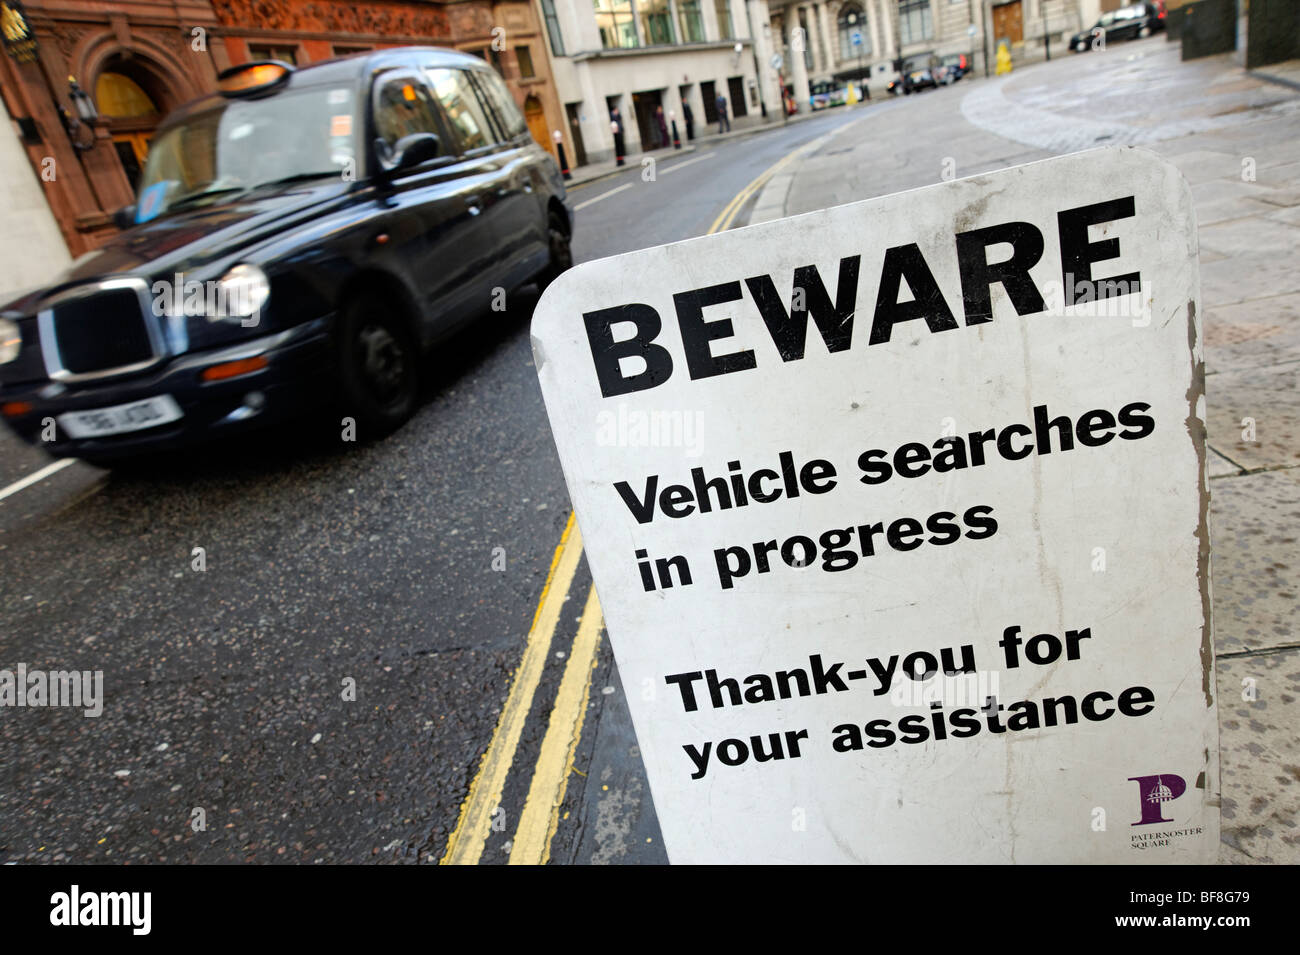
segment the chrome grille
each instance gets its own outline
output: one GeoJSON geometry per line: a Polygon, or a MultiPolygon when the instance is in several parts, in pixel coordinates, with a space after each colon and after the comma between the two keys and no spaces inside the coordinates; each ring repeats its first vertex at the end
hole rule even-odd
{"type": "Polygon", "coordinates": [[[141,370],[155,363],[161,354],[157,330],[148,312],[147,284],[141,279],[116,279],[68,290],[48,301],[38,316],[41,344],[47,371],[52,379],[70,381],[101,377],[141,370]]]}

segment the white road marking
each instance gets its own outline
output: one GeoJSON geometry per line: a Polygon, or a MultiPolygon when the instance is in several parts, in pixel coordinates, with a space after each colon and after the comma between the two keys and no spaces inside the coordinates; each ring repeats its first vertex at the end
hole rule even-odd
{"type": "MultiPolygon", "coordinates": [[[[593,204],[632,187],[635,183],[630,182],[617,187],[599,195],[575,205],[574,212],[579,211],[593,204]]],[[[709,152],[658,170],[658,175],[665,175],[680,168],[713,156],[714,152],[709,152]]]]}
{"type": "Polygon", "coordinates": [[[579,211],[608,197],[632,187],[632,183],[626,183],[574,206],[574,211],[579,211]]]}
{"type": "Polygon", "coordinates": [[[64,458],[50,464],[43,468],[11,484],[0,491],[0,501],[30,486],[35,484],[73,464],[76,459],[72,458],[64,458]]]}
{"type": "Polygon", "coordinates": [[[696,162],[712,157],[715,153],[709,152],[659,170],[659,175],[665,175],[696,162]]]}

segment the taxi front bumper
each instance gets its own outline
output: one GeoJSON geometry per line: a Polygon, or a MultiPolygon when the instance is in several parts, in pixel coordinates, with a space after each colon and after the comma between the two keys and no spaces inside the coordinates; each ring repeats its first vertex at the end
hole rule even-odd
{"type": "Polygon", "coordinates": [[[84,456],[102,460],[128,457],[137,452],[182,447],[291,418],[320,403],[335,369],[330,333],[331,317],[325,317],[276,333],[223,348],[178,356],[147,372],[120,379],[66,387],[45,381],[24,385],[6,385],[0,393],[0,407],[9,426],[25,441],[42,446],[56,457],[84,456]],[[150,428],[103,436],[73,438],[58,423],[60,414],[108,408],[165,395],[171,397],[183,412],[179,419],[150,428]],[[204,370],[247,360],[254,370],[217,380],[204,380],[204,370]],[[53,440],[48,440],[50,418],[54,421],[53,440]]]}

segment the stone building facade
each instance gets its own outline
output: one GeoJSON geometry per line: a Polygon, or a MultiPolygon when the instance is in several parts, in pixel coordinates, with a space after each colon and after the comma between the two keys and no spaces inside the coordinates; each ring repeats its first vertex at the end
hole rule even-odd
{"type": "Polygon", "coordinates": [[[680,140],[687,141],[686,112],[689,108],[695,131],[717,125],[716,106],[719,95],[726,101],[727,119],[733,129],[780,118],[779,88],[769,63],[772,53],[767,0],[537,0],[547,26],[552,68],[565,112],[565,140],[575,166],[614,158],[616,146],[610,119],[616,107],[621,115],[625,153],[632,154],[660,146],[657,117],[661,109],[671,137],[671,122],[676,120],[680,140]]]}
{"type": "Polygon", "coordinates": [[[1043,37],[1048,37],[1053,55],[1065,53],[1067,37],[1095,22],[1101,11],[1122,5],[1123,0],[811,0],[769,0],[774,43],[787,63],[783,78],[801,104],[808,100],[803,88],[865,79],[873,93],[883,91],[900,68],[917,69],[929,65],[932,58],[965,54],[978,72],[994,58],[998,41],[1007,40],[1014,60],[1042,59],[1048,48],[1043,37]],[[802,36],[802,57],[796,54],[802,36]]]}
{"type": "MultiPolygon", "coordinates": [[[[537,140],[554,152],[551,131],[562,127],[564,115],[550,75],[539,6],[530,0],[266,0],[3,0],[6,27],[24,24],[34,43],[7,45],[0,59],[0,98],[31,171],[21,187],[26,196],[34,180],[39,186],[68,251],[76,257],[117,232],[112,213],[134,201],[134,187],[156,125],[174,108],[215,88],[217,74],[226,67],[262,57],[285,58],[298,66],[364,50],[403,45],[438,45],[473,52],[489,60],[504,75],[537,140]],[[94,104],[99,118],[88,124],[77,120],[75,89],[84,91],[94,104]]],[[[5,266],[38,274],[28,285],[46,279],[39,262],[5,266]]],[[[17,155],[9,147],[0,157],[17,155]]]]}

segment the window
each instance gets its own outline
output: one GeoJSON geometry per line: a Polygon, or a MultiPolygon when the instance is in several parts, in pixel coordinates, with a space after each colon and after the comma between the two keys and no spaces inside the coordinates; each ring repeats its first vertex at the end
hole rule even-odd
{"type": "Polygon", "coordinates": [[[733,33],[731,17],[730,0],[714,0],[719,32],[719,39],[726,40],[733,38],[733,33]]]}
{"type": "Polygon", "coordinates": [[[931,11],[929,0],[899,0],[899,35],[901,44],[906,45],[927,40],[933,36],[933,28],[931,11]]]}
{"type": "Polygon", "coordinates": [[[296,47],[288,46],[256,45],[250,44],[248,48],[251,60],[279,60],[292,65],[298,65],[297,51],[296,47]]]}
{"type": "Polygon", "coordinates": [[[484,47],[486,48],[470,49],[464,51],[481,59],[491,64],[498,72],[503,74],[501,63],[500,53],[493,47],[484,47]]]}
{"type": "Polygon", "coordinates": [[[437,134],[446,146],[446,135],[428,89],[415,74],[399,74],[383,80],[375,93],[374,119],[376,132],[390,149],[404,136],[421,133],[437,134]]]}
{"type": "Polygon", "coordinates": [[[158,116],[159,110],[151,98],[139,84],[126,75],[106,70],[97,79],[95,89],[95,99],[100,113],[109,118],[133,118],[158,116]]]}
{"type": "Polygon", "coordinates": [[[675,39],[668,0],[637,0],[636,9],[641,21],[642,33],[648,45],[665,45],[675,43],[675,39]]]}
{"type": "Polygon", "coordinates": [[[553,0],[541,0],[541,4],[547,32],[551,46],[552,54],[556,57],[565,55],[562,33],[553,0]]]}
{"type": "Polygon", "coordinates": [[[361,45],[342,45],[336,44],[331,47],[334,57],[342,57],[357,54],[370,52],[373,48],[369,46],[361,45]]]}
{"type": "Polygon", "coordinates": [[[679,21],[683,42],[701,42],[705,40],[705,34],[700,4],[700,0],[678,0],[677,5],[679,21]]]}
{"type": "Polygon", "coordinates": [[[516,47],[516,58],[521,78],[533,78],[535,74],[530,48],[527,45],[516,47]]]}
{"type": "MultiPolygon", "coordinates": [[[[359,134],[354,119],[366,111],[357,107],[350,86],[311,85],[262,98],[211,98],[205,107],[190,113],[158,134],[151,145],[142,183],[141,196],[153,189],[161,197],[156,213],[215,184],[248,188],[294,176],[335,176],[354,162],[359,134]]],[[[374,115],[377,132],[388,145],[413,132],[440,132],[436,108],[416,72],[386,75],[376,82],[374,115]]]]}
{"type": "Polygon", "coordinates": [[[475,74],[487,100],[500,122],[507,140],[528,133],[528,127],[503,79],[498,74],[487,72],[479,72],[475,74]]]}
{"type": "Polygon", "coordinates": [[[495,139],[485,110],[474,90],[465,71],[441,68],[426,70],[426,74],[433,86],[435,94],[458,137],[463,151],[470,151],[491,145],[495,139]]]}
{"type": "Polygon", "coordinates": [[[866,18],[862,10],[854,4],[848,4],[841,11],[838,22],[839,42],[839,60],[847,62],[854,62],[871,55],[871,36],[866,18]],[[852,43],[855,34],[859,35],[860,42],[856,46],[852,43]]]}
{"type": "Polygon", "coordinates": [[[597,25],[601,35],[603,47],[607,49],[631,48],[639,45],[632,11],[631,0],[593,0],[597,25]]]}

